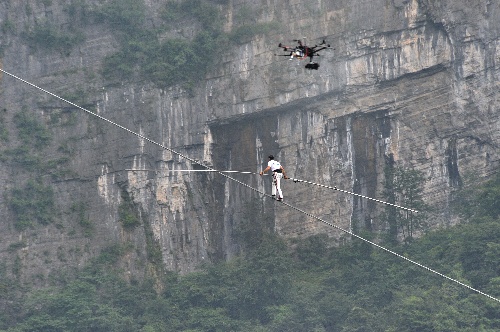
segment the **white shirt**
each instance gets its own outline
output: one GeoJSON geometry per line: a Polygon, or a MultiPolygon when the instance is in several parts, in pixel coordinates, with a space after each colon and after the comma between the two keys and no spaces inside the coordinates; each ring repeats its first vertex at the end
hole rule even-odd
{"type": "Polygon", "coordinates": [[[268,168],[269,166],[272,172],[273,170],[273,172],[278,169],[281,169],[281,166],[279,162],[275,160],[270,160],[268,163],[268,168]]]}

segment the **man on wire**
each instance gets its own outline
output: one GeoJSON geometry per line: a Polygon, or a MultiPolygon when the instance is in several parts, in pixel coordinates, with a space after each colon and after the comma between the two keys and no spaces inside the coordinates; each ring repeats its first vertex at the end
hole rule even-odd
{"type": "Polygon", "coordinates": [[[283,196],[282,191],[280,186],[280,182],[281,178],[288,179],[284,169],[279,162],[275,160],[273,155],[269,155],[269,161],[267,167],[262,171],[258,174],[262,175],[269,170],[273,171],[273,175],[272,194],[273,198],[277,198],[278,201],[283,201],[283,196]]]}

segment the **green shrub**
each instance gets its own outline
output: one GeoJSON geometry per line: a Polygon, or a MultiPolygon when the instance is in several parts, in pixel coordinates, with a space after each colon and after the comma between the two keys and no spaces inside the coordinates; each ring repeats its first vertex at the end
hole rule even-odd
{"type": "Polygon", "coordinates": [[[96,17],[97,22],[109,24],[115,29],[128,34],[134,34],[138,31],[142,30],[145,20],[145,12],[146,8],[143,0],[113,0],[98,7],[94,7],[90,12],[96,17]]]}
{"type": "Polygon", "coordinates": [[[14,116],[14,122],[18,130],[18,136],[21,141],[26,145],[30,145],[38,149],[42,147],[50,142],[52,137],[49,131],[38,119],[35,115],[26,111],[22,111],[14,116]]]}
{"type": "Polygon", "coordinates": [[[121,222],[124,228],[130,230],[140,225],[140,219],[138,211],[138,208],[129,194],[126,190],[122,190],[122,201],[118,208],[119,221],[121,222]]]}
{"type": "Polygon", "coordinates": [[[31,30],[23,33],[22,35],[28,43],[28,45],[36,49],[51,50],[57,51],[68,56],[75,46],[81,44],[85,39],[83,33],[73,29],[69,29],[62,31],[54,26],[52,23],[46,22],[44,23],[38,24],[31,30]]]}
{"type": "Polygon", "coordinates": [[[10,253],[12,253],[18,250],[19,249],[26,247],[26,245],[27,245],[25,241],[22,241],[18,242],[10,244],[7,250],[10,253]]]}
{"type": "Polygon", "coordinates": [[[34,180],[30,180],[21,188],[14,188],[10,190],[7,201],[9,207],[14,214],[15,220],[14,225],[17,230],[23,230],[34,227],[36,223],[46,225],[52,222],[54,218],[54,194],[51,187],[43,185],[40,181],[34,180]]]}
{"type": "Polygon", "coordinates": [[[23,146],[15,148],[6,150],[5,155],[10,158],[13,163],[29,171],[36,171],[42,169],[42,164],[41,158],[37,155],[32,153],[30,148],[26,146],[23,146]]]}
{"type": "Polygon", "coordinates": [[[123,80],[141,79],[155,83],[159,88],[167,88],[174,85],[181,85],[187,89],[195,84],[205,74],[212,63],[217,51],[221,49],[219,37],[222,32],[221,22],[217,8],[208,2],[200,0],[191,0],[182,2],[169,2],[160,16],[168,23],[164,27],[183,24],[186,19],[196,19],[201,25],[203,30],[191,40],[175,39],[160,40],[158,31],[146,28],[143,21],[145,8],[142,1],[138,1],[135,7],[120,4],[116,1],[95,10],[95,15],[100,18],[99,22],[107,22],[117,29],[121,46],[119,51],[104,59],[102,74],[106,77],[123,80]]]}

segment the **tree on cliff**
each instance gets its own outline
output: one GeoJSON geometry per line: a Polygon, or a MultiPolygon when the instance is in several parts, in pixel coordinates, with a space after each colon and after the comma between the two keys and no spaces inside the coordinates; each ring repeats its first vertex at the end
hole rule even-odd
{"type": "Polygon", "coordinates": [[[384,192],[388,202],[420,211],[416,213],[387,205],[383,214],[383,218],[387,221],[389,227],[388,232],[388,240],[392,242],[396,242],[400,231],[402,232],[403,239],[406,243],[413,239],[414,231],[425,226],[426,212],[430,209],[423,201],[423,186],[424,178],[422,172],[401,167],[385,167],[385,173],[384,192]]]}

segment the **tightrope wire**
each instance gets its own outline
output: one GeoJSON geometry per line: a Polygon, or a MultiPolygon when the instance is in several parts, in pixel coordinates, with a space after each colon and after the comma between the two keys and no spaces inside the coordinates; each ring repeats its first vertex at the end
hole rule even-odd
{"type": "MultiPolygon", "coordinates": [[[[57,95],[16,76],[0,68],[0,71],[11,77],[69,104],[115,126],[151,143],[171,152],[183,158],[217,173],[264,196],[274,199],[271,195],[265,193],[225,174],[199,162],[172,149],[148,138],[125,127],[88,110],[57,95]]],[[[500,299],[494,297],[457,280],[443,274],[426,266],[371,241],[331,223],[289,204],[285,202],[278,203],[289,207],[303,214],[341,231],[391,254],[408,262],[468,289],[497,302],[500,303],[500,299]]]]}
{"type": "Polygon", "coordinates": [[[349,194],[355,196],[363,198],[387,205],[391,206],[408,211],[418,213],[418,211],[410,208],[408,208],[391,203],[380,200],[366,196],[352,192],[337,188],[338,187],[334,186],[333,187],[308,181],[304,180],[296,179],[292,178],[293,181],[297,183],[300,182],[314,185],[338,191],[349,194]]]}
{"type": "MultiPolygon", "coordinates": [[[[314,185],[325,188],[345,193],[370,200],[383,204],[391,206],[411,212],[418,213],[418,211],[413,209],[401,206],[391,203],[373,198],[352,192],[346,190],[340,189],[335,186],[329,186],[321,184],[299,179],[293,178],[288,178],[297,183],[304,183],[314,185]]],[[[208,170],[171,170],[178,172],[215,172],[230,173],[253,174],[259,174],[253,172],[232,170],[228,171],[208,170]]]]}

